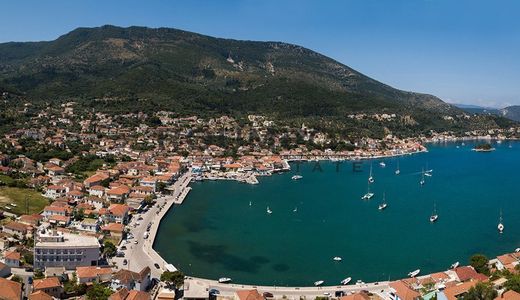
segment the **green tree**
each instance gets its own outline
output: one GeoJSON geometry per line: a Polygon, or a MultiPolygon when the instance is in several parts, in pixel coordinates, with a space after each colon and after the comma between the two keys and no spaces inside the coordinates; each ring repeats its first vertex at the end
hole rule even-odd
{"type": "Polygon", "coordinates": [[[497,292],[497,291],[493,289],[492,285],[489,283],[483,283],[479,282],[473,287],[469,289],[467,293],[464,297],[464,300],[492,300],[496,298],[498,293],[497,292]]]}
{"type": "Polygon", "coordinates": [[[489,269],[488,264],[489,260],[488,259],[485,255],[479,254],[474,254],[470,259],[470,265],[479,273],[489,275],[489,269]]]}
{"type": "Polygon", "coordinates": [[[94,283],[91,288],[87,290],[86,297],[87,295],[87,299],[98,300],[107,300],[108,298],[113,292],[111,289],[98,283],[94,283]]]}
{"type": "Polygon", "coordinates": [[[23,283],[23,279],[18,275],[13,275],[11,279],[11,280],[16,282],[24,284],[23,283]]]}
{"type": "Polygon", "coordinates": [[[25,263],[31,265],[34,263],[34,256],[32,252],[28,252],[23,255],[23,256],[25,263]]]}
{"type": "Polygon", "coordinates": [[[117,252],[116,246],[110,241],[105,241],[104,243],[104,247],[103,254],[108,257],[112,257],[116,255],[116,250],[117,252]]]}
{"type": "Polygon", "coordinates": [[[36,279],[43,279],[45,276],[42,271],[43,270],[37,269],[35,271],[34,269],[34,274],[33,278],[36,279]]]}
{"type": "Polygon", "coordinates": [[[184,283],[184,281],[185,275],[180,271],[176,271],[172,272],[168,271],[166,271],[162,273],[160,278],[161,280],[169,285],[172,285],[177,288],[181,287],[184,283]]]}
{"type": "Polygon", "coordinates": [[[515,291],[520,293],[520,274],[514,274],[516,275],[512,275],[504,285],[506,289],[515,291]]]}

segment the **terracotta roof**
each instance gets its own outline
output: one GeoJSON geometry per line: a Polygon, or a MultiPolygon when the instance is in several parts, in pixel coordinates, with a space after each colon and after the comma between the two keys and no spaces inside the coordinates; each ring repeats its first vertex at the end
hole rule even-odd
{"type": "Polygon", "coordinates": [[[123,232],[124,230],[124,225],[119,223],[110,223],[105,226],[104,226],[100,229],[104,231],[119,232],[123,232]]]}
{"type": "Polygon", "coordinates": [[[62,286],[58,278],[56,277],[50,277],[48,278],[34,280],[33,285],[33,290],[45,289],[62,286]]]}
{"type": "Polygon", "coordinates": [[[263,296],[255,289],[251,290],[240,290],[236,291],[236,293],[239,299],[242,300],[264,300],[263,296]]]}
{"type": "Polygon", "coordinates": [[[4,257],[7,259],[14,260],[20,260],[21,256],[22,255],[18,252],[14,251],[8,251],[4,253],[4,257]]]}
{"type": "Polygon", "coordinates": [[[485,275],[477,273],[471,266],[461,266],[463,267],[459,267],[454,270],[456,273],[460,281],[467,281],[471,279],[479,280],[480,281],[485,281],[488,279],[485,275]]]}
{"type": "Polygon", "coordinates": [[[133,281],[143,281],[143,280],[150,272],[151,271],[149,267],[145,267],[138,273],[125,269],[120,270],[114,274],[113,279],[119,280],[122,283],[126,285],[127,284],[133,281]]]}
{"type": "Polygon", "coordinates": [[[28,299],[31,300],[53,300],[53,298],[51,296],[44,292],[40,290],[29,295],[28,299]]]}
{"type": "Polygon", "coordinates": [[[391,287],[395,290],[398,297],[402,300],[414,300],[419,299],[421,295],[416,291],[412,289],[404,282],[400,280],[401,281],[395,281],[390,283],[390,287],[391,287]]]}
{"type": "Polygon", "coordinates": [[[124,195],[129,193],[130,192],[130,188],[129,187],[124,185],[122,185],[109,189],[106,193],[109,195],[124,195]]]}
{"type": "Polygon", "coordinates": [[[110,274],[112,273],[112,269],[109,267],[88,266],[87,266],[83,267],[76,267],[76,273],[79,279],[80,278],[89,278],[110,274]]]}
{"type": "Polygon", "coordinates": [[[11,281],[4,278],[0,278],[0,294],[3,300],[20,300],[21,298],[22,293],[21,288],[21,284],[17,282],[11,281]]]}
{"type": "Polygon", "coordinates": [[[104,191],[105,189],[106,188],[100,185],[96,185],[91,187],[90,186],[90,190],[104,191]]]}
{"type": "Polygon", "coordinates": [[[93,183],[102,181],[108,179],[109,177],[108,175],[101,173],[97,173],[99,174],[95,174],[84,180],[84,183],[93,183]]]}
{"type": "Polygon", "coordinates": [[[444,294],[448,300],[456,300],[458,296],[468,291],[471,287],[475,286],[478,282],[479,281],[469,281],[467,282],[461,283],[461,284],[446,288],[443,292],[444,292],[444,294]]]}
{"type": "Polygon", "coordinates": [[[506,254],[502,255],[497,257],[497,258],[503,265],[507,265],[518,261],[515,257],[510,254],[506,254]]]}
{"type": "Polygon", "coordinates": [[[360,292],[361,293],[357,293],[350,295],[344,296],[339,298],[339,300],[369,300],[370,298],[366,293],[360,292]]]}
{"type": "Polygon", "coordinates": [[[60,207],[52,205],[50,206],[46,206],[44,209],[44,211],[59,212],[65,212],[68,210],[64,207],[60,207]]]}
{"type": "Polygon", "coordinates": [[[125,300],[128,294],[129,293],[127,288],[121,288],[121,289],[117,291],[111,295],[110,295],[108,299],[111,300],[125,300]]]}
{"type": "Polygon", "coordinates": [[[520,293],[516,292],[512,290],[510,290],[503,293],[503,294],[495,298],[495,300],[520,300],[520,293]]]}
{"type": "Polygon", "coordinates": [[[25,224],[19,222],[13,221],[10,222],[4,225],[4,227],[12,230],[19,231],[24,232],[22,231],[27,231],[27,230],[29,226],[25,224]]]}
{"type": "Polygon", "coordinates": [[[146,292],[143,291],[131,290],[128,294],[125,300],[150,300],[151,298],[150,294],[146,292]]]}
{"type": "Polygon", "coordinates": [[[130,211],[130,207],[126,205],[122,204],[113,204],[109,206],[108,210],[109,210],[111,214],[118,216],[122,216],[130,211]]]}

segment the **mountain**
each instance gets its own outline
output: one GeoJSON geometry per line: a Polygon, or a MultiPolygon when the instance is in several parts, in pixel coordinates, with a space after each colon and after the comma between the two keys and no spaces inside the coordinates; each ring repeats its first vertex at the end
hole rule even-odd
{"type": "Polygon", "coordinates": [[[520,122],[520,106],[510,106],[500,110],[500,114],[504,117],[515,121],[520,122]]]}
{"type": "Polygon", "coordinates": [[[452,105],[457,107],[461,109],[466,112],[473,114],[478,114],[495,115],[500,116],[501,114],[500,109],[489,107],[485,107],[476,105],[466,104],[460,104],[452,103],[452,105]]]}
{"type": "MultiPolygon", "coordinates": [[[[210,115],[259,113],[285,120],[308,118],[333,119],[343,122],[348,115],[357,112],[398,113],[407,117],[407,123],[399,124],[403,128],[415,123],[420,130],[441,129],[453,126],[463,129],[467,124],[455,124],[442,117],[462,114],[461,110],[444,102],[435,96],[399,90],[370,78],[355,70],[321,54],[300,46],[279,42],[257,42],[217,38],[176,29],[135,27],[123,28],[108,25],[96,28],[78,28],[53,41],[37,42],[13,42],[0,44],[0,89],[28,100],[34,104],[73,101],[85,107],[112,112],[127,112],[168,110],[184,114],[210,115]]],[[[495,119],[485,120],[486,125],[496,125],[495,119]]]]}

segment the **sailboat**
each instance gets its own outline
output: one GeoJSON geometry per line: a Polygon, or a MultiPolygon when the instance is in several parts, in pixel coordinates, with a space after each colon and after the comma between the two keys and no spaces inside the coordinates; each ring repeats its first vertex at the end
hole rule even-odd
{"type": "Polygon", "coordinates": [[[397,161],[397,168],[395,172],[396,175],[399,175],[400,174],[399,161],[398,159],[397,161]]]}
{"type": "Polygon", "coordinates": [[[425,183],[424,177],[425,171],[424,173],[424,169],[423,167],[421,174],[422,175],[420,183],[422,185],[426,184],[425,183]]]}
{"type": "Polygon", "coordinates": [[[367,200],[371,199],[374,195],[374,193],[370,192],[370,183],[368,184],[367,193],[360,198],[363,200],[367,200]]]}
{"type": "Polygon", "coordinates": [[[432,223],[437,221],[438,217],[438,215],[436,211],[436,204],[434,201],[434,209],[432,215],[430,217],[430,222],[432,222],[432,223]]]}
{"type": "Polygon", "coordinates": [[[372,174],[372,163],[370,167],[370,172],[368,180],[369,183],[374,183],[375,181],[375,180],[372,174]]]}
{"type": "Polygon", "coordinates": [[[267,207],[267,212],[268,214],[272,214],[272,210],[268,207],[270,206],[267,207]]]}
{"type": "Polygon", "coordinates": [[[499,231],[499,233],[503,233],[504,228],[505,228],[502,222],[503,221],[502,218],[502,211],[500,211],[500,216],[499,223],[497,227],[499,231]]]}
{"type": "Polygon", "coordinates": [[[384,210],[387,206],[386,199],[385,195],[386,197],[386,193],[384,193],[383,196],[383,201],[380,205],[379,203],[378,209],[380,210],[384,210]]]}

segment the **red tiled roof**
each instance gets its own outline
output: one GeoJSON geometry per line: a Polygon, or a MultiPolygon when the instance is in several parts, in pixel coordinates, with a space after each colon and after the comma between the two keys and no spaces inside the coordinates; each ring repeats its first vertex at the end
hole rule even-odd
{"type": "Polygon", "coordinates": [[[50,277],[48,278],[34,280],[33,285],[33,290],[45,289],[62,286],[58,278],[56,277],[50,277]]]}
{"type": "Polygon", "coordinates": [[[20,300],[21,298],[22,293],[21,289],[21,285],[20,283],[5,279],[6,278],[0,278],[0,294],[3,300],[20,300]]]}

